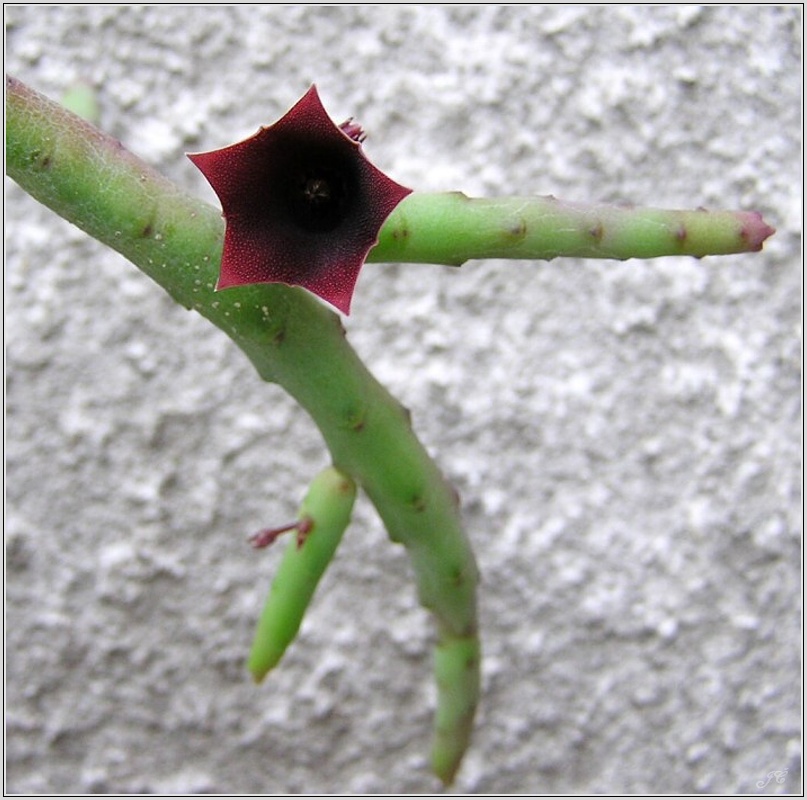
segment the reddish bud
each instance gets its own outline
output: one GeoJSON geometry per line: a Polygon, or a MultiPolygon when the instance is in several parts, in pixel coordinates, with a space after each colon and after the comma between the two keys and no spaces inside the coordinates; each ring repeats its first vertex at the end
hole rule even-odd
{"type": "Polygon", "coordinates": [[[313,519],[307,516],[295,522],[274,528],[261,530],[249,537],[249,542],[254,548],[259,549],[265,548],[271,545],[283,534],[294,531],[296,532],[296,546],[300,550],[309,534],[313,530],[314,524],[313,519]]]}
{"type": "Polygon", "coordinates": [[[288,524],[270,529],[263,529],[249,537],[249,541],[252,546],[257,549],[265,548],[273,544],[281,535],[289,532],[298,530],[298,522],[288,524]]]}
{"type": "Polygon", "coordinates": [[[323,108],[314,85],[295,106],[275,124],[260,129],[254,136],[224,149],[188,155],[210,183],[221,202],[226,225],[222,261],[216,290],[253,283],[281,283],[305,287],[348,315],[358,273],[372,247],[377,243],[379,230],[391,212],[412,191],[396,183],[371,164],[360,147],[365,133],[352,119],[337,127],[323,108]]]}

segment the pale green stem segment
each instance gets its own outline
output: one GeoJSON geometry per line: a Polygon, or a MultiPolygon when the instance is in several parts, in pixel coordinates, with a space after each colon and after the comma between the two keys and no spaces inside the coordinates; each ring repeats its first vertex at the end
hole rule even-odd
{"type": "Polygon", "coordinates": [[[480,684],[480,669],[481,655],[479,639],[475,636],[465,637],[446,636],[438,644],[434,652],[434,668],[438,689],[438,704],[435,717],[434,738],[431,757],[433,770],[445,785],[451,784],[458,769],[471,737],[480,684]]]}
{"type": "Polygon", "coordinates": [[[271,585],[270,591],[260,617],[247,664],[254,679],[259,682],[275,667],[295,637],[318,584],[336,549],[349,522],[356,495],[356,485],[350,477],[330,466],[318,474],[313,480],[301,505],[298,518],[302,527],[300,536],[291,535],[282,559],[271,585]]]}
{"type": "Polygon", "coordinates": [[[688,211],[573,203],[550,197],[470,198],[459,192],[435,194],[411,194],[396,208],[381,230],[378,244],[367,260],[434,263],[458,266],[471,259],[552,259],[558,256],[607,259],[651,258],[662,256],[702,256],[757,251],[774,231],[754,211],[688,211]]]}
{"type": "MultiPolygon", "coordinates": [[[[161,285],[179,304],[197,311],[227,333],[252,361],[262,378],[282,385],[311,414],[326,440],[335,467],[365,489],[383,520],[391,539],[405,546],[411,558],[421,603],[436,615],[439,640],[435,663],[439,679],[434,766],[444,781],[452,779],[465,748],[479,691],[475,559],[460,522],[457,497],[412,431],[408,412],[373,378],[347,342],[339,317],[303,290],[272,283],[214,292],[221,256],[224,226],[219,211],[189,196],[124,149],[120,143],[10,77],[6,84],[6,165],[8,174],[29,194],[95,238],[118,251],[161,285]]],[[[638,209],[603,211],[541,198],[472,201],[459,194],[408,196],[386,223],[370,259],[457,264],[467,259],[489,257],[548,258],[561,254],[622,258],[663,254],[662,242],[671,255],[757,250],[772,231],[755,212],[661,212],[638,209]]]]}

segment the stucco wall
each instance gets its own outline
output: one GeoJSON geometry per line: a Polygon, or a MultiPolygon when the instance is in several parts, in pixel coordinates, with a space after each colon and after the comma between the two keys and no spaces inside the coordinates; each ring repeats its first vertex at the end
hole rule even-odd
{"type": "MultiPolygon", "coordinates": [[[[98,87],[104,128],[193,193],[217,201],[183,152],[224,146],[275,120],[314,82],[334,119],[357,116],[369,134],[365,149],[376,164],[405,186],[483,195],[528,193],[671,207],[758,208],[779,231],[760,255],[646,262],[471,262],[460,270],[431,266],[367,265],[346,328],[375,374],[412,410],[415,427],[459,491],[483,576],[484,695],[474,742],[454,788],[471,792],[745,792],[800,791],[801,313],[801,9],[796,7],[6,7],[7,71],[55,98],[81,79],[98,87]]],[[[279,388],[263,384],[231,342],[196,315],[184,311],[135,269],[6,183],[7,436],[6,585],[7,789],[14,792],[424,792],[437,788],[426,763],[432,713],[431,620],[417,604],[406,555],[390,542],[364,498],[297,642],[265,685],[254,687],[242,664],[280,550],[257,558],[244,540],[253,530],[290,519],[311,476],[328,462],[318,431],[279,388]]]]}

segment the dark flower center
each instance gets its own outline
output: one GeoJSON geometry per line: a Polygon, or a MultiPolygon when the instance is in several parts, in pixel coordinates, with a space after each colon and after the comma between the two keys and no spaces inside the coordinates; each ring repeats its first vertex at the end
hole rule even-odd
{"type": "Polygon", "coordinates": [[[290,180],[288,200],[290,216],[294,223],[305,230],[316,233],[326,233],[336,228],[346,217],[350,209],[351,182],[348,175],[343,171],[329,166],[315,166],[308,168],[297,170],[290,180]]]}
{"type": "Polygon", "coordinates": [[[303,188],[303,193],[306,200],[312,208],[318,208],[332,201],[333,195],[331,185],[326,178],[315,177],[307,179],[303,188]]]}

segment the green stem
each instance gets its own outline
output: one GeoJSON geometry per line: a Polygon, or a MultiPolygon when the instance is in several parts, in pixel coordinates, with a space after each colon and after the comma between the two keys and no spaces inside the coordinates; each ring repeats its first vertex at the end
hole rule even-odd
{"type": "MultiPolygon", "coordinates": [[[[374,379],[347,342],[339,317],[302,289],[275,284],[246,286],[214,293],[223,239],[223,223],[218,211],[190,197],[124,149],[121,144],[15,80],[7,79],[6,114],[7,172],[28,193],[83,230],[123,254],[169,292],[179,304],[195,309],[227,333],[243,350],[265,380],[279,383],[310,413],[325,438],[335,466],[362,486],[377,508],[392,540],[405,545],[411,557],[421,603],[436,615],[439,642],[456,637],[475,639],[477,628],[476,594],[477,571],[473,553],[462,528],[456,495],[412,431],[408,412],[374,379]]],[[[479,681],[466,683],[466,705],[475,708],[479,681]]],[[[445,770],[453,775],[463,753],[455,752],[456,763],[445,770]]],[[[467,737],[463,729],[456,736],[464,741],[467,737]]]]}
{"type": "MultiPolygon", "coordinates": [[[[275,575],[259,621],[247,665],[256,682],[260,682],[278,663],[297,633],[320,580],[332,558],[349,522],[356,494],[355,482],[332,466],[322,471],[313,479],[301,506],[297,524],[290,529],[298,533],[291,536],[280,564],[275,575]]],[[[269,531],[273,539],[276,531],[269,531]]]]}
{"type": "Polygon", "coordinates": [[[434,650],[434,671],[438,688],[438,705],[436,710],[431,760],[433,770],[446,786],[451,784],[469,743],[472,732],[480,680],[481,651],[478,636],[458,637],[445,635],[434,650]]]}
{"type": "Polygon", "coordinates": [[[774,232],[762,219],[758,212],[732,211],[685,211],[565,202],[552,197],[510,197],[494,199],[469,198],[458,192],[437,194],[411,194],[396,208],[382,229],[377,247],[368,255],[370,261],[397,261],[459,265],[470,259],[491,258],[548,260],[560,256],[585,258],[623,259],[681,255],[700,256],[759,251],[765,239],[774,232]]]}

